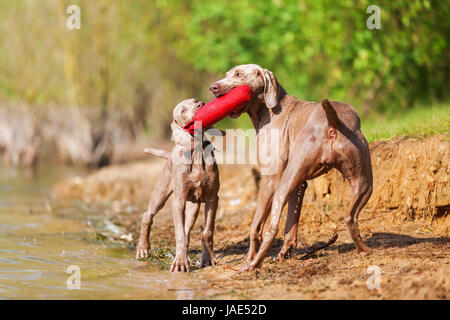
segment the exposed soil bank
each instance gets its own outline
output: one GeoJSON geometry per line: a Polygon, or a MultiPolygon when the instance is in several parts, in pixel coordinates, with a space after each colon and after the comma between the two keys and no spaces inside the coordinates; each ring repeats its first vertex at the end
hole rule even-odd
{"type": "MultiPolygon", "coordinates": [[[[256,196],[259,185],[258,172],[251,166],[221,166],[221,184],[219,213],[216,220],[215,249],[221,262],[219,266],[194,271],[204,275],[208,279],[204,289],[209,289],[206,298],[218,298],[321,299],[325,298],[364,299],[393,299],[404,298],[427,299],[450,299],[450,281],[448,275],[450,271],[450,194],[449,186],[450,142],[444,134],[420,140],[408,138],[372,143],[371,147],[374,176],[374,191],[370,201],[361,214],[359,226],[364,240],[374,250],[365,256],[358,255],[343,222],[350,199],[350,192],[346,183],[338,172],[334,170],[327,175],[310,182],[306,193],[299,230],[299,244],[291,259],[284,262],[273,261],[282,244],[284,219],[280,225],[280,232],[262,268],[256,271],[242,274],[235,271],[247,249],[249,226],[256,207],[256,196]],[[340,237],[335,244],[307,260],[298,260],[302,255],[321,243],[328,240],[336,232],[340,237]],[[381,289],[369,290],[366,283],[370,276],[366,269],[371,265],[379,266],[381,273],[381,289]]],[[[62,182],[55,186],[54,193],[60,199],[77,199],[102,207],[111,220],[131,231],[136,242],[141,214],[145,208],[156,177],[165,162],[158,160],[143,162],[105,168],[85,178],[78,178],[62,182]]],[[[153,228],[152,248],[164,248],[173,251],[174,239],[170,207],[168,203],[157,217],[153,228]]],[[[192,258],[195,263],[199,255],[202,217],[199,217],[191,239],[192,258]]]]}
{"type": "MultiPolygon", "coordinates": [[[[374,181],[374,191],[366,207],[369,210],[388,210],[400,212],[399,220],[408,219],[424,218],[431,223],[435,220],[439,220],[435,225],[438,231],[444,234],[449,234],[450,218],[448,214],[450,207],[450,139],[445,135],[440,135],[423,139],[399,138],[381,142],[375,142],[370,144],[374,181]]],[[[328,175],[320,177],[312,182],[315,192],[313,196],[321,205],[330,206],[338,204],[346,206],[350,204],[349,189],[340,172],[333,170],[328,175]]]]}

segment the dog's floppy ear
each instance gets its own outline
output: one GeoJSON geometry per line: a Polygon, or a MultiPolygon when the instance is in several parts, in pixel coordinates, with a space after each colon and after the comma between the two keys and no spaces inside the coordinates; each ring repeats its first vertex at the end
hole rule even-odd
{"type": "Polygon", "coordinates": [[[263,69],[262,73],[264,81],[264,98],[266,106],[271,109],[277,106],[279,102],[280,96],[280,91],[278,82],[272,72],[266,69],[263,69]]]}
{"type": "Polygon", "coordinates": [[[171,124],[172,134],[172,138],[175,143],[175,144],[183,146],[190,147],[191,145],[192,140],[192,136],[187,132],[179,125],[174,120],[171,124]]]}

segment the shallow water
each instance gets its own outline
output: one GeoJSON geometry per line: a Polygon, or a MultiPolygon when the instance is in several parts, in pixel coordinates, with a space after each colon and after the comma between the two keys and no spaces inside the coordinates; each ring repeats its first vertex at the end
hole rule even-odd
{"type": "Polygon", "coordinates": [[[34,175],[30,175],[24,170],[0,166],[0,299],[190,299],[199,297],[198,292],[206,293],[202,288],[206,282],[196,273],[184,274],[172,274],[147,261],[135,261],[134,250],[125,244],[106,241],[96,241],[94,226],[97,221],[102,221],[104,217],[101,212],[94,212],[77,203],[65,204],[56,204],[50,197],[52,185],[59,180],[87,173],[80,170],[69,168],[40,167],[34,175]],[[69,289],[78,283],[72,279],[77,275],[66,272],[70,266],[80,270],[80,289],[69,289]]]}

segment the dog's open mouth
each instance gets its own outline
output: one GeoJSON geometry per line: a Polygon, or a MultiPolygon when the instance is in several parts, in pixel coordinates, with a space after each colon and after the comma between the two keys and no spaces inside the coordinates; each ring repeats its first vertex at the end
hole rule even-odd
{"type": "MultiPolygon", "coordinates": [[[[239,117],[244,111],[245,113],[245,106],[244,106],[239,109],[232,112],[232,113],[228,116],[234,119],[239,117]]],[[[228,88],[226,92],[216,92],[218,91],[214,92],[213,93],[216,98],[216,99],[220,98],[224,96],[234,89],[236,88],[234,87],[230,87],[232,88],[228,88]]]]}
{"type": "Polygon", "coordinates": [[[219,90],[214,93],[214,95],[216,98],[220,98],[224,96],[233,89],[235,88],[233,87],[229,88],[228,88],[224,90],[219,90]]]}

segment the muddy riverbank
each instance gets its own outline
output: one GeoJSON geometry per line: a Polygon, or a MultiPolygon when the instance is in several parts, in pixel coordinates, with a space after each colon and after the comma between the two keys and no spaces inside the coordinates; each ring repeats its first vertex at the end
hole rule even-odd
{"type": "MultiPolygon", "coordinates": [[[[192,274],[204,276],[205,282],[192,290],[193,297],[214,298],[325,299],[397,299],[402,298],[425,299],[450,299],[450,281],[448,277],[450,270],[449,160],[450,143],[446,135],[420,139],[396,139],[371,144],[372,160],[374,172],[374,192],[367,206],[361,214],[359,225],[363,238],[373,251],[363,257],[357,254],[343,221],[350,198],[346,183],[336,171],[309,183],[300,222],[299,235],[301,240],[291,259],[281,263],[273,260],[281,246],[284,219],[280,225],[280,232],[262,269],[243,274],[236,271],[247,249],[249,226],[256,207],[256,196],[259,185],[259,174],[255,167],[221,165],[220,207],[216,222],[215,247],[220,262],[218,266],[195,270],[192,274]],[[336,232],[339,236],[336,243],[307,260],[299,260],[301,256],[330,238],[336,232]],[[366,272],[371,265],[379,266],[381,274],[380,289],[368,289],[367,281],[371,275],[366,272]]],[[[156,177],[165,162],[153,159],[148,161],[108,167],[85,177],[78,177],[58,183],[53,190],[54,196],[62,202],[80,201],[97,210],[128,233],[130,237],[121,240],[130,243],[130,260],[137,237],[140,217],[145,208],[156,177]]],[[[166,271],[174,248],[173,228],[169,204],[155,218],[152,243],[153,255],[147,266],[157,265],[166,271]]],[[[200,216],[193,231],[190,257],[195,266],[199,258],[202,216],[200,216]]]]}
{"type": "Polygon", "coordinates": [[[183,299],[195,297],[192,291],[183,291],[187,287],[195,290],[204,284],[204,277],[199,274],[173,274],[166,272],[161,264],[134,260],[134,247],[126,240],[128,235],[124,229],[110,221],[101,210],[91,208],[80,202],[73,202],[66,204],[50,199],[50,190],[56,181],[79,175],[86,174],[86,170],[69,167],[41,166],[31,175],[24,169],[0,166],[0,300],[7,299],[183,299]],[[78,283],[75,277],[77,272],[80,277],[78,283]]]}

